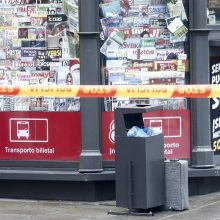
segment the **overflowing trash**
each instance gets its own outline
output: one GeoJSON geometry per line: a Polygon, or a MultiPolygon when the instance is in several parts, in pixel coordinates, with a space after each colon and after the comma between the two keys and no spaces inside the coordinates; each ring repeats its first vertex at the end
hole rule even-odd
{"type": "Polygon", "coordinates": [[[156,135],[160,133],[162,132],[157,131],[159,130],[154,128],[148,127],[144,128],[140,128],[136,126],[133,126],[132,128],[128,130],[127,135],[129,137],[148,137],[156,135]]]}

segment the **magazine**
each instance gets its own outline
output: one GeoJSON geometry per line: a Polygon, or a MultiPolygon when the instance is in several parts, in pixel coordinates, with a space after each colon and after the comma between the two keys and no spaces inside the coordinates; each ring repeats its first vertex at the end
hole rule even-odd
{"type": "Polygon", "coordinates": [[[30,19],[31,26],[37,26],[35,27],[46,26],[47,24],[47,15],[37,14],[31,14],[30,19]]]}
{"type": "Polygon", "coordinates": [[[35,60],[35,59],[37,55],[37,50],[33,49],[21,49],[21,61],[31,61],[35,60]]]}
{"type": "Polygon", "coordinates": [[[15,85],[29,85],[30,79],[30,72],[28,71],[16,71],[16,76],[15,85]]]}
{"type": "Polygon", "coordinates": [[[13,49],[8,48],[6,54],[6,59],[17,60],[21,59],[21,51],[22,50],[18,49],[13,48],[15,49],[11,48],[13,49]]]}
{"type": "Polygon", "coordinates": [[[37,9],[36,5],[28,5],[26,6],[27,8],[27,16],[31,16],[32,14],[36,14],[37,10],[37,9]]]}
{"type": "Polygon", "coordinates": [[[57,85],[65,85],[66,83],[67,78],[67,74],[70,72],[70,68],[69,64],[68,64],[65,62],[53,62],[51,63],[50,64],[50,70],[53,71],[57,72],[57,85]]]}
{"type": "Polygon", "coordinates": [[[120,1],[121,0],[113,0],[115,1],[110,1],[112,2],[102,4],[101,7],[103,14],[104,17],[108,17],[113,16],[119,14],[121,10],[120,1]]]}
{"type": "Polygon", "coordinates": [[[184,54],[184,48],[171,48],[173,49],[168,48],[166,49],[157,49],[156,52],[156,60],[168,60],[173,59],[171,60],[175,59],[174,60],[178,59],[178,55],[180,54],[184,54]]]}
{"type": "Polygon", "coordinates": [[[10,14],[0,14],[0,26],[12,26],[12,22],[13,16],[10,14]]]}
{"type": "Polygon", "coordinates": [[[2,96],[0,96],[0,111],[4,111],[4,97],[2,96]]]}
{"type": "Polygon", "coordinates": [[[7,84],[7,80],[6,76],[5,71],[4,69],[0,69],[0,85],[4,85],[7,84]]]}
{"type": "Polygon", "coordinates": [[[182,0],[176,0],[174,4],[174,2],[170,0],[166,0],[167,2],[167,6],[170,16],[173,17],[177,16],[180,17],[181,20],[187,20],[187,17],[186,12],[184,7],[183,2],[182,0]]]}
{"type": "Polygon", "coordinates": [[[181,38],[181,37],[185,36],[188,31],[187,27],[183,24],[182,20],[178,17],[171,17],[166,19],[167,23],[167,27],[173,35],[177,38],[181,38]]]}
{"type": "Polygon", "coordinates": [[[48,48],[47,51],[47,59],[53,61],[59,61],[60,58],[62,58],[62,49],[57,48],[57,49],[55,48],[51,49],[53,48],[48,48]]]}
{"type": "Polygon", "coordinates": [[[46,47],[46,41],[44,40],[21,40],[21,46],[22,48],[31,49],[33,50],[33,48],[37,50],[38,49],[45,49],[46,47]]]}
{"type": "Polygon", "coordinates": [[[71,75],[72,73],[73,81],[73,85],[80,85],[80,64],[79,59],[71,59],[69,65],[71,75]]]}
{"type": "Polygon", "coordinates": [[[57,72],[55,71],[43,71],[38,70],[34,71],[31,71],[30,76],[30,84],[41,85],[39,84],[46,85],[51,85],[56,84],[57,72]]]}
{"type": "Polygon", "coordinates": [[[14,70],[5,70],[5,72],[4,70],[7,81],[7,85],[14,85],[16,81],[16,71],[14,70]]]}
{"type": "Polygon", "coordinates": [[[47,100],[43,97],[39,97],[41,98],[30,98],[29,102],[29,106],[28,110],[33,111],[48,111],[49,105],[48,100],[47,100]]]}
{"type": "Polygon", "coordinates": [[[59,14],[63,14],[63,8],[62,3],[54,4],[56,3],[52,3],[48,4],[37,4],[36,7],[37,14],[45,14],[50,15],[59,14]]]}
{"type": "Polygon", "coordinates": [[[14,97],[14,111],[29,111],[30,102],[30,98],[28,97],[14,97]]]}
{"type": "Polygon", "coordinates": [[[178,61],[176,60],[169,60],[165,61],[154,61],[154,70],[157,71],[177,71],[177,65],[178,61]]]}
{"type": "Polygon", "coordinates": [[[15,100],[14,102],[15,97],[5,96],[3,98],[3,111],[14,111],[15,109],[15,100]]]}
{"type": "Polygon", "coordinates": [[[79,16],[78,11],[79,13],[78,5],[76,3],[69,0],[64,0],[64,13],[69,16],[78,20],[79,16]]]}

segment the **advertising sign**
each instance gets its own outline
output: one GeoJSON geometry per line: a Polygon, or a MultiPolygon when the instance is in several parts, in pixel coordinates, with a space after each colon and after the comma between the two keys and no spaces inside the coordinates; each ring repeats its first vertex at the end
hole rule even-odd
{"type": "Polygon", "coordinates": [[[79,160],[81,140],[80,127],[80,112],[61,112],[63,113],[55,112],[24,112],[26,113],[18,112],[1,112],[0,117],[0,160],[22,160],[31,161],[35,160],[60,161],[77,161],[79,160]]]}
{"type": "MultiPolygon", "coordinates": [[[[1,112],[0,117],[0,160],[17,160],[36,161],[40,160],[51,161],[78,161],[80,156],[81,146],[80,112],[24,112],[1,112]]],[[[145,127],[149,126],[153,127],[164,134],[164,157],[171,159],[172,158],[190,158],[190,119],[189,110],[165,110],[144,114],[143,116],[145,127]]],[[[115,138],[114,112],[102,112],[102,148],[103,160],[115,160],[115,150],[114,146],[115,138]]]]}
{"type": "MultiPolygon", "coordinates": [[[[220,98],[218,98],[212,97],[214,98],[210,98],[210,120],[211,142],[211,146],[217,156],[218,155],[220,154],[220,98]]],[[[211,57],[210,60],[210,83],[213,84],[220,84],[220,57],[211,57]]]]}
{"type": "MultiPolygon", "coordinates": [[[[179,158],[183,159],[187,159],[191,157],[190,152],[190,110],[164,110],[162,111],[157,111],[143,114],[143,118],[145,127],[152,127],[159,131],[163,133],[164,137],[164,157],[170,159],[179,158]]],[[[113,112],[104,112],[102,116],[102,121],[103,131],[102,135],[103,151],[103,160],[115,160],[115,150],[114,146],[115,140],[114,114],[113,112]]]]}

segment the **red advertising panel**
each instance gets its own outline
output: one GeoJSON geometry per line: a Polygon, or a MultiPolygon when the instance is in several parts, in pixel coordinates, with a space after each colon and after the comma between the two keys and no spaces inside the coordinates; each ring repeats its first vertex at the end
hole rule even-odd
{"type": "Polygon", "coordinates": [[[61,161],[79,161],[81,136],[80,131],[80,112],[16,112],[1,112],[0,117],[0,160],[46,160],[52,161],[56,160],[61,161]]]}
{"type": "MultiPolygon", "coordinates": [[[[178,158],[186,158],[184,159],[190,158],[190,114],[189,110],[165,110],[161,111],[156,111],[144,114],[143,117],[145,127],[152,127],[160,131],[164,134],[164,157],[169,159],[178,158]]],[[[103,112],[102,121],[103,119],[103,134],[102,138],[103,142],[103,160],[115,160],[114,135],[114,112],[103,112]]]]}

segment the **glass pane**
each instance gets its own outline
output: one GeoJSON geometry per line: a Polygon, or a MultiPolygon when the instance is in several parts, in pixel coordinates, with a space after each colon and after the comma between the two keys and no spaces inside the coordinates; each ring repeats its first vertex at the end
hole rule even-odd
{"type": "MultiPolygon", "coordinates": [[[[185,84],[188,70],[187,49],[188,33],[188,24],[187,11],[182,0],[135,0],[131,1],[123,0],[103,0],[101,4],[101,17],[100,21],[102,46],[100,50],[102,59],[102,63],[103,83],[107,85],[156,85],[161,84],[166,85],[170,84],[179,85],[185,84]],[[178,28],[172,28],[175,23],[179,23],[178,28]]],[[[133,104],[144,105],[149,104],[153,105],[162,104],[167,109],[183,109],[187,108],[187,102],[185,98],[173,99],[166,99],[162,98],[154,99],[138,98],[140,99],[112,97],[114,98],[105,98],[104,103],[105,111],[113,111],[116,107],[128,104],[133,104]]]]}
{"type": "Polygon", "coordinates": [[[208,0],[208,7],[207,11],[208,19],[208,24],[220,24],[220,0],[208,0]]]}
{"type": "MultiPolygon", "coordinates": [[[[80,82],[79,43],[78,28],[78,0],[12,0],[0,1],[1,8],[0,9],[0,85],[74,85],[78,85],[80,82]]],[[[0,96],[0,111],[79,111],[79,98],[53,98],[41,97],[37,98],[33,97],[14,97],[0,96]]]]}

